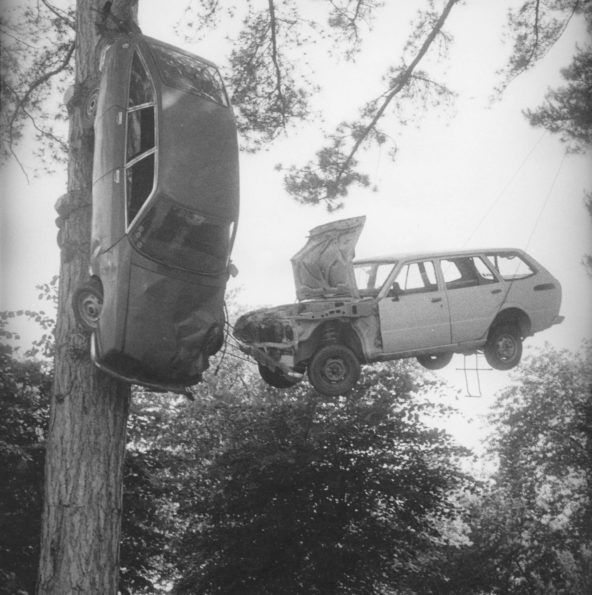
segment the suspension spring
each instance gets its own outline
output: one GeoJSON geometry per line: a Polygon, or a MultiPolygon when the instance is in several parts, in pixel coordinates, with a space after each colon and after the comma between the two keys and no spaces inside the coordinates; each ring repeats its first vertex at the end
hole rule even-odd
{"type": "Polygon", "coordinates": [[[337,324],[325,324],[322,330],[321,343],[324,344],[334,344],[339,342],[339,330],[337,324]]]}

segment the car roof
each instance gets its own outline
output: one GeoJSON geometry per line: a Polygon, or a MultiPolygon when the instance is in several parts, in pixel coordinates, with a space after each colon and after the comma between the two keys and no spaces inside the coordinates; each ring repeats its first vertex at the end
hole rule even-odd
{"type": "Polygon", "coordinates": [[[354,264],[359,264],[379,262],[385,262],[385,263],[403,260],[415,260],[439,258],[445,257],[466,256],[496,253],[511,253],[518,254],[522,256],[527,256],[523,250],[516,248],[504,247],[506,248],[495,248],[467,249],[444,251],[420,252],[397,253],[389,255],[383,255],[375,257],[354,258],[354,264]]]}

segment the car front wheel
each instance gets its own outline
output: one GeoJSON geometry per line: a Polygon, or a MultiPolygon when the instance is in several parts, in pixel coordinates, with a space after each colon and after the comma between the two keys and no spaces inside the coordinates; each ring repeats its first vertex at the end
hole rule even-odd
{"type": "Polygon", "coordinates": [[[447,352],[445,353],[431,354],[425,355],[421,355],[417,357],[417,361],[424,367],[431,370],[438,370],[443,368],[449,364],[453,356],[453,352],[447,352]]]}
{"type": "Polygon", "coordinates": [[[522,353],[522,341],[518,329],[513,325],[501,325],[494,328],[491,332],[484,349],[485,357],[490,366],[498,370],[508,370],[516,366],[520,361],[522,353]]]}
{"type": "Polygon", "coordinates": [[[77,288],[74,293],[72,302],[74,314],[77,321],[81,326],[87,330],[92,331],[97,328],[103,305],[103,292],[99,281],[92,278],[89,282],[77,288]]]}
{"type": "Polygon", "coordinates": [[[269,385],[275,388],[282,389],[290,388],[296,385],[299,381],[288,377],[285,375],[278,369],[273,370],[261,364],[258,364],[258,368],[261,378],[269,385]]]}
{"type": "Polygon", "coordinates": [[[323,347],[314,355],[308,367],[308,376],[311,383],[318,392],[327,396],[337,396],[349,392],[358,380],[360,373],[360,364],[355,354],[346,346],[339,344],[331,344],[323,347]]]}

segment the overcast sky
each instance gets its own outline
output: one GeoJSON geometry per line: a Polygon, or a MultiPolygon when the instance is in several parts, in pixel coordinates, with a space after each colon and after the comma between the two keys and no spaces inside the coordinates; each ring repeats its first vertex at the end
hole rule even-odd
{"type": "MultiPolygon", "coordinates": [[[[496,80],[493,73],[501,66],[508,50],[500,44],[500,30],[510,1],[473,0],[455,8],[448,27],[455,36],[451,64],[442,75],[459,94],[453,111],[430,113],[419,125],[404,132],[395,163],[386,154],[374,153],[364,159],[378,190],[353,189],[342,210],[331,214],[322,209],[298,205],[284,192],[281,175],[273,166],[306,159],[321,144],[317,124],[299,126],[299,133],[278,141],[262,154],[241,156],[241,217],[233,259],[241,273],[228,286],[239,290],[239,304],[250,307],[294,301],[295,295],[289,259],[303,245],[308,228],[339,218],[366,214],[366,227],[358,245],[357,256],[464,247],[517,247],[525,249],[560,279],[564,292],[563,311],[565,322],[527,341],[527,346],[545,342],[575,350],[592,331],[592,286],[581,262],[583,254],[592,251],[591,224],[583,205],[584,190],[592,187],[591,155],[565,155],[559,139],[529,126],[521,111],[539,104],[547,88],[562,82],[558,71],[569,63],[575,44],[586,39],[584,24],[574,22],[541,64],[512,83],[501,101],[491,105],[489,99],[496,80]]],[[[45,282],[58,271],[54,202],[65,190],[65,176],[60,173],[28,183],[13,163],[2,169],[3,184],[1,221],[2,309],[37,308],[35,284],[45,282]]],[[[376,23],[371,43],[355,65],[334,61],[322,47],[306,52],[325,88],[315,104],[335,122],[352,115],[357,103],[373,96],[386,66],[406,39],[406,22],[417,2],[389,3],[386,15],[376,23]]],[[[229,49],[221,33],[192,46],[175,35],[175,22],[182,17],[186,0],[168,0],[164,12],[161,0],[141,0],[140,17],[144,33],[184,47],[223,65],[229,49]]],[[[507,383],[507,374],[495,372],[496,378],[483,380],[489,388],[507,383]]],[[[33,165],[30,148],[20,147],[23,163],[33,165]]],[[[452,370],[463,365],[459,355],[453,361],[452,370]]]]}

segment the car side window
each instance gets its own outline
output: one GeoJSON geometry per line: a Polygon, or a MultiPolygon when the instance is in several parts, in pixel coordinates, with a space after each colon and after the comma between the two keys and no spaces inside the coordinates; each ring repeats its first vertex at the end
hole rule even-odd
{"type": "Polygon", "coordinates": [[[535,274],[535,270],[519,255],[515,253],[493,253],[486,256],[491,265],[498,271],[504,280],[509,281],[523,279],[535,274]]]}
{"type": "Polygon", "coordinates": [[[127,224],[130,224],[150,195],[154,186],[156,141],[155,102],[155,94],[153,85],[148,73],[139,55],[135,53],[132,62],[127,115],[126,122],[126,160],[125,175],[127,210],[127,224]]]}
{"type": "Polygon", "coordinates": [[[375,296],[385,283],[392,270],[395,263],[392,262],[388,263],[370,263],[356,264],[353,268],[357,286],[361,296],[375,296]]]}
{"type": "Polygon", "coordinates": [[[403,295],[408,294],[430,292],[438,289],[434,265],[432,261],[422,261],[418,262],[414,262],[404,265],[397,275],[394,286],[396,292],[403,295]]]}
{"type": "Polygon", "coordinates": [[[495,282],[494,274],[479,257],[458,257],[441,259],[440,264],[446,288],[450,290],[455,289],[476,286],[488,283],[495,282]]]}
{"type": "Polygon", "coordinates": [[[152,83],[148,76],[145,68],[137,52],[133,55],[130,79],[130,87],[129,92],[128,107],[133,107],[151,103],[154,103],[154,91],[152,83]]]}
{"type": "Polygon", "coordinates": [[[496,282],[497,279],[491,269],[487,265],[482,257],[474,257],[474,263],[482,281],[489,282],[496,282]]]}

